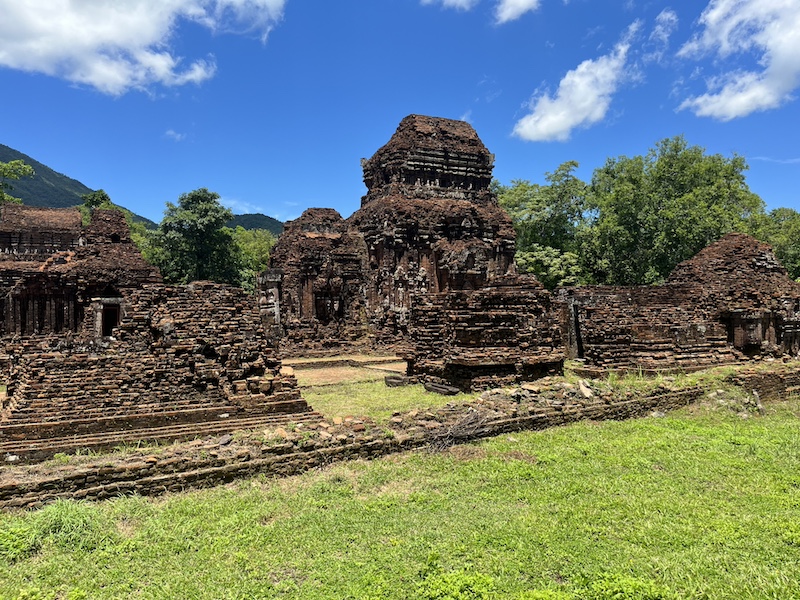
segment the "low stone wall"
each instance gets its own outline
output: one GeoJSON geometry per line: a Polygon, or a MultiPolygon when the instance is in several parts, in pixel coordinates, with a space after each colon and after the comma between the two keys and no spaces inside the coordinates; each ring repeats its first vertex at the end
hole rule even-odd
{"type": "MultiPolygon", "coordinates": [[[[580,382],[576,385],[552,381],[506,390],[494,390],[467,404],[452,404],[430,412],[414,411],[394,415],[385,428],[365,419],[349,419],[300,424],[290,432],[280,428],[259,436],[249,433],[235,439],[230,435],[116,457],[109,455],[82,463],[72,457],[65,465],[6,466],[0,473],[0,508],[38,507],[59,498],[99,500],[130,493],[153,495],[211,486],[259,474],[275,477],[293,475],[340,460],[369,459],[425,446],[438,448],[513,431],[542,429],[585,419],[624,419],[677,408],[693,403],[710,391],[701,387],[671,389],[666,385],[656,393],[637,398],[631,393],[617,398],[605,382],[580,382]]],[[[773,372],[753,371],[738,372],[729,381],[759,395],[761,400],[777,400],[800,391],[800,364],[773,372]]]]}

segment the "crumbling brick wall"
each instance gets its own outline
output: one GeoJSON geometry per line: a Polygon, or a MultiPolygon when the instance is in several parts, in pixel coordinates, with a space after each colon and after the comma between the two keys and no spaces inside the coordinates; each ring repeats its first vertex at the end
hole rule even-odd
{"type": "MultiPolygon", "coordinates": [[[[85,227],[77,209],[37,209],[5,205],[0,215],[0,361],[9,392],[0,409],[0,440],[35,440],[191,424],[256,415],[310,412],[292,375],[283,370],[274,350],[267,342],[256,299],[240,289],[200,281],[187,286],[163,286],[158,270],[145,262],[132,240],[124,217],[119,211],[95,210],[85,227]]],[[[178,437],[187,435],[185,429],[173,429],[178,437]]]]}
{"type": "Polygon", "coordinates": [[[9,396],[0,418],[0,439],[27,439],[92,434],[104,431],[194,423],[249,415],[309,412],[309,407],[301,397],[294,376],[281,370],[281,363],[266,341],[255,299],[240,289],[208,282],[196,282],[187,286],[146,285],[124,297],[120,323],[108,338],[96,339],[88,325],[72,339],[40,336],[6,344],[6,353],[12,357],[12,367],[8,381],[9,396]]]}
{"type": "Polygon", "coordinates": [[[663,369],[690,370],[735,362],[740,358],[727,341],[727,332],[722,324],[709,319],[695,304],[695,289],[690,286],[674,286],[632,287],[593,287],[571,288],[560,291],[559,300],[564,307],[564,323],[570,356],[584,360],[589,368],[602,371],[610,369],[630,369],[648,371],[663,369]]]}
{"type": "Polygon", "coordinates": [[[568,288],[560,291],[560,300],[564,306],[564,322],[570,356],[585,360],[590,369],[640,369],[644,370],[675,369],[690,370],[742,360],[747,355],[800,355],[800,285],[790,279],[769,246],[743,234],[730,233],[675,268],[665,284],[657,286],[568,288]]]}
{"type": "Polygon", "coordinates": [[[524,381],[562,372],[565,355],[559,313],[553,304],[551,295],[534,277],[509,277],[495,281],[491,286],[475,291],[453,291],[416,297],[412,305],[409,343],[402,355],[408,362],[408,374],[426,382],[444,383],[466,391],[513,385],[524,381]]]}
{"type": "Polygon", "coordinates": [[[265,308],[265,323],[269,326],[279,325],[278,336],[282,338],[281,349],[294,354],[310,354],[337,351],[345,344],[356,344],[367,337],[367,329],[365,292],[367,251],[363,238],[356,232],[349,229],[347,224],[334,209],[311,209],[305,211],[300,218],[285,224],[284,231],[271,254],[271,264],[281,266],[261,274],[260,301],[265,308]]]}
{"type": "Polygon", "coordinates": [[[476,290],[423,295],[413,300],[409,344],[403,355],[409,362],[409,374],[424,380],[452,385],[464,390],[504,385],[536,377],[559,367],[565,355],[583,361],[583,372],[600,375],[614,369],[653,372],[665,370],[691,371],[765,355],[800,356],[800,285],[790,279],[768,246],[742,234],[729,234],[677,267],[665,285],[623,287],[591,286],[560,289],[554,300],[534,282],[514,278],[476,290]]]}
{"type": "Polygon", "coordinates": [[[120,298],[126,290],[134,289],[143,284],[162,281],[158,270],[145,262],[130,237],[129,229],[121,212],[110,210],[94,210],[89,226],[82,225],[80,212],[76,209],[46,209],[5,204],[0,211],[0,336],[23,336],[77,332],[82,325],[87,310],[94,298],[120,298]]]}
{"type": "Polygon", "coordinates": [[[677,266],[667,281],[668,286],[684,284],[695,288],[695,304],[698,310],[707,314],[709,319],[720,322],[726,327],[729,343],[739,350],[749,355],[766,354],[800,354],[800,284],[789,277],[786,270],[777,259],[770,246],[744,234],[730,233],[717,242],[708,246],[691,259],[677,266]]]}

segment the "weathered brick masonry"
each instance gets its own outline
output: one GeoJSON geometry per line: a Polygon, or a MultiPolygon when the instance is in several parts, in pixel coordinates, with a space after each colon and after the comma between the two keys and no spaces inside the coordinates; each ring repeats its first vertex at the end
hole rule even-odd
{"type": "Polygon", "coordinates": [[[414,114],[403,119],[393,137],[368,160],[361,161],[368,192],[361,200],[361,208],[346,220],[330,209],[309,209],[297,220],[288,223],[269,260],[273,269],[262,278],[262,304],[270,307],[269,322],[280,321],[281,349],[291,354],[317,354],[357,349],[388,350],[406,337],[412,299],[426,293],[478,289],[513,271],[514,235],[512,223],[489,188],[494,159],[469,123],[414,114]]]}
{"type": "Polygon", "coordinates": [[[7,394],[0,407],[0,451],[8,459],[33,459],[78,448],[111,446],[120,442],[147,439],[180,439],[218,430],[223,420],[226,428],[274,422],[279,414],[313,415],[299,393],[295,378],[282,367],[266,336],[256,299],[239,289],[203,281],[183,286],[164,286],[157,270],[146,264],[133,243],[121,212],[95,210],[88,226],[82,226],[80,214],[76,209],[37,209],[5,205],[0,220],[0,240],[5,244],[0,278],[5,294],[0,306],[5,318],[0,344],[7,394]]]}
{"type": "Polygon", "coordinates": [[[744,234],[731,233],[706,248],[691,259],[677,266],[665,284],[657,286],[567,288],[559,291],[559,300],[565,307],[564,329],[567,333],[569,356],[585,359],[587,370],[600,374],[610,369],[630,369],[648,371],[667,369],[696,370],[719,364],[732,363],[756,356],[797,356],[800,352],[800,285],[791,279],[775,257],[770,247],[744,234]]]}
{"type": "MultiPolygon", "coordinates": [[[[132,493],[155,495],[211,486],[254,475],[281,476],[294,475],[341,460],[369,459],[426,446],[443,447],[513,431],[542,429],[587,419],[626,419],[677,408],[693,403],[711,391],[699,387],[673,390],[667,388],[643,397],[616,397],[592,384],[574,385],[560,383],[532,391],[521,388],[485,394],[480,400],[462,405],[452,405],[430,412],[413,412],[394,415],[388,427],[376,427],[367,420],[354,420],[335,426],[323,420],[300,426],[295,434],[286,434],[286,439],[260,439],[252,437],[234,441],[228,436],[207,439],[168,448],[160,452],[136,452],[113,461],[109,455],[98,461],[60,467],[6,467],[0,474],[0,508],[36,507],[59,498],[99,500],[132,493]]],[[[741,372],[732,380],[749,393],[756,390],[763,401],[778,401],[800,392],[800,366],[784,367],[774,372],[741,372]]]]}
{"type": "Polygon", "coordinates": [[[289,354],[322,354],[366,349],[397,352],[409,361],[408,375],[422,381],[451,385],[463,390],[505,385],[560,370],[565,358],[579,359],[586,374],[601,375],[611,370],[688,371],[765,356],[800,355],[800,284],[791,280],[768,246],[742,234],[729,234],[679,266],[664,285],[625,287],[586,286],[561,289],[553,295],[530,278],[515,278],[513,225],[489,187],[494,159],[469,123],[412,114],[404,119],[388,143],[362,164],[368,192],[359,210],[346,220],[330,209],[310,209],[286,228],[271,257],[272,269],[262,276],[262,313],[272,334],[289,354]]]}
{"type": "Polygon", "coordinates": [[[163,286],[158,271],[143,261],[119,212],[96,209],[85,226],[76,209],[43,209],[9,205],[0,208],[0,363],[9,394],[0,404],[0,453],[11,459],[33,459],[78,448],[101,448],[128,441],[177,439],[269,424],[288,415],[299,421],[317,418],[301,397],[291,371],[282,368],[273,346],[277,340],[292,354],[324,354],[356,349],[400,351],[408,361],[408,374],[419,381],[452,385],[464,390],[510,385],[560,371],[565,357],[582,360],[585,373],[601,375],[611,370],[691,370],[771,356],[800,356],[800,284],[791,280],[768,246],[742,234],[729,234],[677,267],[664,285],[648,287],[577,287],[550,293],[531,277],[515,277],[513,226],[489,187],[494,159],[469,123],[412,114],[403,120],[388,143],[362,164],[367,191],[359,210],[346,220],[331,209],[310,209],[288,225],[272,253],[272,268],[260,276],[258,301],[233,288],[199,281],[188,286],[163,286]]]}
{"type": "Polygon", "coordinates": [[[550,374],[561,374],[565,355],[561,323],[551,295],[535,278],[514,276],[495,280],[488,286],[476,291],[454,291],[420,296],[412,303],[410,337],[409,343],[401,353],[408,363],[407,375],[430,382],[451,385],[464,391],[514,385],[550,374]]]}

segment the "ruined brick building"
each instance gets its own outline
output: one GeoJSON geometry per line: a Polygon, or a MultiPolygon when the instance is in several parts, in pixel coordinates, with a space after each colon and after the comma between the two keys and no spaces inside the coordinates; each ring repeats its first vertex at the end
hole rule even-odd
{"type": "Polygon", "coordinates": [[[301,397],[293,374],[282,367],[275,346],[279,340],[285,351],[308,354],[364,349],[397,351],[407,361],[409,378],[469,390],[509,385],[561,371],[566,357],[580,360],[589,375],[612,370],[690,370],[765,356],[800,356],[800,284],[791,280],[768,246],[740,233],[727,235],[675,269],[665,284],[659,286],[566,288],[550,294],[534,277],[516,275],[513,260],[515,239],[511,221],[489,188],[494,160],[469,123],[414,115],[404,118],[393,137],[362,165],[368,190],[358,211],[345,220],[332,209],[310,209],[287,226],[271,256],[272,268],[261,274],[257,298],[233,287],[201,281],[185,286],[164,286],[157,270],[142,260],[121,213],[96,209],[86,224],[77,209],[49,209],[4,205],[0,210],[0,368],[8,393],[0,402],[0,454],[25,457],[146,439],[173,439],[274,423],[290,414],[294,421],[316,416],[301,397]]]}
{"type": "Polygon", "coordinates": [[[0,213],[0,367],[8,392],[0,407],[0,450],[10,455],[26,455],[90,444],[113,443],[124,432],[131,434],[124,439],[172,439],[215,430],[223,419],[229,428],[280,413],[309,413],[309,408],[300,396],[294,376],[281,374],[281,364],[266,339],[257,303],[241,289],[205,282],[182,286],[163,286],[158,270],[146,263],[132,241],[123,215],[117,211],[95,210],[85,226],[77,209],[46,209],[4,204],[0,213]]]}
{"type": "Polygon", "coordinates": [[[413,302],[409,341],[402,355],[408,362],[408,374],[424,381],[454,386],[465,391],[515,384],[560,370],[565,358],[578,359],[582,373],[599,377],[612,370],[654,373],[665,371],[692,371],[762,357],[800,357],[800,283],[793,281],[768,246],[745,234],[730,233],[675,268],[663,286],[588,286],[563,288],[552,294],[526,278],[513,278],[474,292],[451,292],[421,296],[413,302]]]}
{"type": "Polygon", "coordinates": [[[162,281],[158,271],[144,261],[131,242],[128,228],[121,214],[115,211],[96,211],[91,222],[84,228],[79,210],[47,209],[5,203],[0,213],[0,333],[4,338],[44,334],[75,333],[83,326],[88,311],[97,321],[98,335],[110,335],[110,330],[119,320],[119,305],[123,294],[144,284],[162,281]]]}
{"type": "Polygon", "coordinates": [[[735,362],[753,356],[800,355],[800,284],[792,280],[777,260],[770,247],[744,234],[730,233],[675,268],[665,284],[656,286],[614,287],[592,286],[559,290],[559,298],[565,309],[564,329],[568,334],[570,356],[585,359],[588,371],[602,372],[611,368],[650,371],[678,368],[688,370],[735,362]]]}
{"type": "Polygon", "coordinates": [[[423,294],[454,290],[476,290],[513,271],[514,233],[510,219],[489,189],[494,159],[468,122],[415,115],[404,118],[392,138],[369,159],[361,161],[368,193],[362,198],[361,208],[346,220],[331,209],[309,209],[298,219],[288,223],[271,256],[271,270],[264,274],[261,285],[264,310],[270,324],[280,323],[284,349],[292,353],[335,350],[360,344],[386,347],[406,335],[412,299],[423,294]]]}
{"type": "Polygon", "coordinates": [[[398,351],[408,362],[408,375],[466,390],[510,384],[561,370],[565,358],[580,359],[586,372],[599,374],[615,368],[654,371],[665,369],[693,370],[763,355],[799,355],[800,345],[800,285],[790,279],[767,246],[747,236],[732,233],[677,267],[664,286],[566,288],[552,295],[533,278],[514,276],[514,234],[511,222],[489,189],[494,159],[468,123],[411,114],[403,120],[388,143],[362,164],[368,192],[357,211],[347,220],[331,209],[311,209],[289,224],[272,253],[270,270],[262,275],[262,315],[286,352],[302,354],[349,350],[365,346],[398,351]]]}

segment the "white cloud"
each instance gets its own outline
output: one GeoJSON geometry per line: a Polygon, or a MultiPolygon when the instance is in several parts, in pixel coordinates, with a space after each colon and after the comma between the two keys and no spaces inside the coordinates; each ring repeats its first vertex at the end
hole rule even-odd
{"type": "Polygon", "coordinates": [[[643,58],[646,62],[651,61],[661,61],[669,45],[670,38],[677,28],[679,21],[677,13],[668,8],[663,10],[656,18],[656,24],[649,36],[646,48],[647,52],[643,58]]]}
{"type": "Polygon", "coordinates": [[[706,116],[725,121],[748,115],[754,112],[776,108],[792,99],[792,93],[800,84],[800,3],[795,0],[711,0],[699,19],[703,30],[681,48],[678,55],[687,58],[714,55],[722,61],[736,55],[749,55],[755,57],[761,70],[734,68],[706,80],[707,93],[686,99],[678,108],[692,110],[697,116],[706,116]]]}
{"type": "Polygon", "coordinates": [[[224,198],[220,198],[220,204],[230,209],[235,214],[249,214],[260,213],[264,214],[264,210],[261,206],[247,202],[234,198],[224,198]]]}
{"type": "Polygon", "coordinates": [[[168,129],[164,135],[165,137],[172,140],[176,142],[180,142],[186,139],[186,134],[177,132],[172,129],[168,129]]]}
{"type": "Polygon", "coordinates": [[[783,165],[789,165],[800,164],[800,158],[778,159],[770,157],[760,156],[755,156],[750,159],[753,160],[775,163],[783,165]]]}
{"type": "Polygon", "coordinates": [[[630,46],[630,39],[641,26],[637,21],[631,27],[623,40],[617,44],[611,53],[593,60],[586,60],[565,75],[559,85],[555,97],[545,94],[539,95],[532,100],[530,104],[532,111],[516,123],[513,134],[527,141],[567,141],[573,129],[580,127],[587,127],[600,121],[605,117],[614,94],[625,77],[627,57],[630,46]]]}
{"type": "Polygon", "coordinates": [[[200,83],[215,75],[216,67],[213,58],[196,59],[188,64],[173,54],[169,44],[179,20],[190,20],[218,32],[257,32],[264,40],[273,26],[281,18],[286,0],[106,0],[88,2],[66,2],[62,0],[41,0],[37,2],[20,2],[16,0],[0,0],[0,66],[59,77],[74,83],[88,85],[110,95],[120,95],[132,89],[146,89],[152,85],[177,86],[189,83],[200,83]]]}
{"type": "Polygon", "coordinates": [[[524,14],[538,9],[540,5],[540,0],[500,0],[497,4],[495,10],[495,19],[497,24],[501,24],[518,19],[524,14]]]}
{"type": "Polygon", "coordinates": [[[471,10],[481,0],[421,0],[422,5],[440,4],[445,8],[453,8],[461,10],[471,10]]]}

